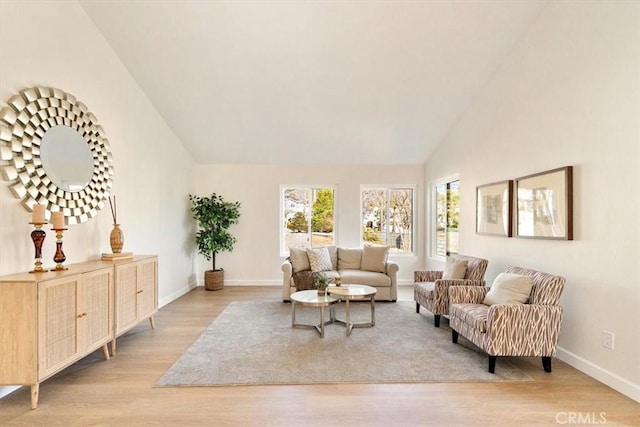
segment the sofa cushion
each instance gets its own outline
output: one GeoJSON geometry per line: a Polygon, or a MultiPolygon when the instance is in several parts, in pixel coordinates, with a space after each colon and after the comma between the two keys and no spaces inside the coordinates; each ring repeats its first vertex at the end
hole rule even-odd
{"type": "Polygon", "coordinates": [[[334,270],[330,270],[328,271],[323,271],[322,274],[326,276],[330,283],[335,283],[335,279],[339,277],[340,277],[338,271],[334,270]]]}
{"type": "Polygon", "coordinates": [[[327,246],[331,260],[332,266],[332,270],[337,270],[338,268],[338,256],[337,247],[335,246],[327,246]]]}
{"type": "Polygon", "coordinates": [[[375,287],[391,287],[391,278],[385,274],[360,270],[354,269],[342,269],[337,272],[339,272],[343,285],[352,284],[356,284],[367,285],[375,287]]]}
{"type": "Polygon", "coordinates": [[[468,264],[468,260],[459,260],[449,257],[446,262],[442,277],[442,279],[464,279],[466,271],[468,264]]]}
{"type": "Polygon", "coordinates": [[[328,271],[332,269],[331,259],[327,247],[319,247],[317,248],[307,248],[307,253],[309,260],[311,271],[315,272],[328,271]]]}
{"type": "Polygon", "coordinates": [[[450,316],[458,318],[464,323],[468,325],[472,328],[478,330],[479,332],[486,333],[487,329],[487,320],[489,308],[487,305],[481,304],[454,304],[450,306],[450,316]]]}
{"type": "Polygon", "coordinates": [[[311,269],[307,253],[306,248],[298,248],[293,247],[289,248],[289,256],[292,266],[294,273],[311,269]]]}
{"type": "Polygon", "coordinates": [[[359,270],[361,267],[362,249],[354,249],[338,248],[338,270],[348,269],[359,270]]]}
{"type": "Polygon", "coordinates": [[[530,276],[526,276],[508,273],[501,273],[496,278],[484,299],[483,304],[487,305],[500,304],[521,304],[526,303],[529,298],[533,284],[533,278],[530,276]]]}
{"type": "Polygon", "coordinates": [[[362,252],[361,269],[367,271],[385,273],[388,254],[388,247],[384,246],[379,246],[365,245],[362,252]]]}

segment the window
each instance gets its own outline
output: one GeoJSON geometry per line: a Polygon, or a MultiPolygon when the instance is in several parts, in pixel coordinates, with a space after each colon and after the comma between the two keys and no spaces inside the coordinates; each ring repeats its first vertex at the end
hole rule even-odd
{"type": "Polygon", "coordinates": [[[362,212],[362,242],[388,246],[391,253],[413,253],[413,229],[414,189],[405,187],[372,187],[362,186],[361,190],[362,212]]]}
{"type": "Polygon", "coordinates": [[[459,211],[459,179],[443,180],[434,186],[434,201],[433,199],[434,210],[433,221],[434,219],[433,234],[432,255],[443,257],[458,253],[459,211]]]}
{"type": "Polygon", "coordinates": [[[289,247],[310,247],[335,245],[334,223],[335,219],[334,188],[325,187],[282,186],[281,191],[282,198],[281,233],[281,254],[288,255],[289,247]]]}

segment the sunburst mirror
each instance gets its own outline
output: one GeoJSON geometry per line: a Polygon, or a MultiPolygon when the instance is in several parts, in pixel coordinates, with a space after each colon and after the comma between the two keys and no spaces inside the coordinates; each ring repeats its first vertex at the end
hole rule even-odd
{"type": "Polygon", "coordinates": [[[72,95],[59,89],[48,87],[34,87],[23,90],[10,98],[0,110],[0,171],[4,179],[10,182],[10,190],[28,211],[32,211],[35,204],[46,205],[48,219],[52,211],[62,211],[67,219],[67,224],[82,223],[95,216],[104,206],[112,185],[113,171],[112,158],[104,131],[88,108],[72,95]]]}

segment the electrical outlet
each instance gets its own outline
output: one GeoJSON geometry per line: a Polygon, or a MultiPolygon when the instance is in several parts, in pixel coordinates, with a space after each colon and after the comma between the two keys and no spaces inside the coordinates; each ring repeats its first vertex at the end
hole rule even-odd
{"type": "Polygon", "coordinates": [[[614,348],[614,340],[615,336],[612,332],[604,330],[602,332],[602,346],[609,349],[613,350],[614,348]]]}

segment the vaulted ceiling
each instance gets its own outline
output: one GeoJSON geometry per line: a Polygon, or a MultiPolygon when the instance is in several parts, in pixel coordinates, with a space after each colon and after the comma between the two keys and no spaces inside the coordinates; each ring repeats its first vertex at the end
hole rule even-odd
{"type": "Polygon", "coordinates": [[[199,163],[416,164],[426,160],[525,33],[547,0],[411,1],[286,1],[80,0],[81,5],[170,127],[199,163]]]}

